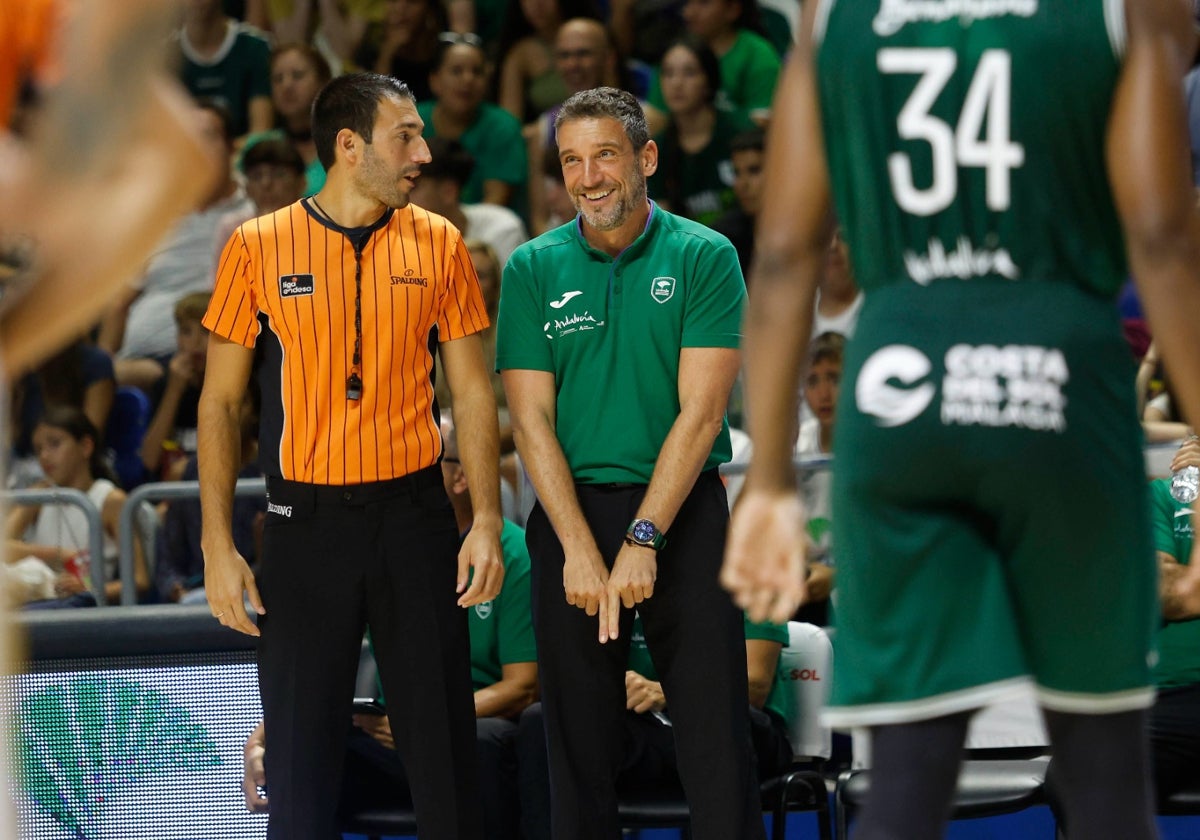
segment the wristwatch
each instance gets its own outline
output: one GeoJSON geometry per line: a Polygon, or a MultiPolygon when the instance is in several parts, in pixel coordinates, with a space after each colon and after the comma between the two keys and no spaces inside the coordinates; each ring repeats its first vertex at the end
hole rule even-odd
{"type": "Polygon", "coordinates": [[[661,550],[666,544],[665,536],[652,521],[645,519],[635,519],[626,531],[625,542],[631,545],[646,547],[656,550],[661,550]]]}

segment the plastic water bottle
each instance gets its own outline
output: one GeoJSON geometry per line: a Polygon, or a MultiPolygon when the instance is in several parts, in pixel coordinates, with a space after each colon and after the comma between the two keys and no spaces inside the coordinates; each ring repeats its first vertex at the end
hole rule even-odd
{"type": "Polygon", "coordinates": [[[1171,495],[1176,501],[1182,504],[1192,504],[1200,494],[1200,468],[1193,466],[1187,466],[1173,473],[1170,486],[1171,495]]]}

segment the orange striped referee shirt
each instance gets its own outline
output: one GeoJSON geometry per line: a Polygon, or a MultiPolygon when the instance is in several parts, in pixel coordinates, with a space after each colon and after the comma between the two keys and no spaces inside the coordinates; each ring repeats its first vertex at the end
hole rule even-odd
{"type": "Polygon", "coordinates": [[[489,323],[473,265],[458,230],[444,218],[413,205],[387,212],[372,226],[350,230],[336,228],[311,209],[307,199],[241,225],[230,238],[220,259],[214,292],[203,323],[212,332],[248,348],[263,344],[259,373],[263,402],[260,431],[260,457],[265,475],[321,485],[345,485],[393,479],[435,464],[441,453],[440,431],[434,416],[433,368],[436,344],[482,331],[489,323]],[[361,399],[347,397],[355,343],[356,262],[361,258],[361,399]]]}

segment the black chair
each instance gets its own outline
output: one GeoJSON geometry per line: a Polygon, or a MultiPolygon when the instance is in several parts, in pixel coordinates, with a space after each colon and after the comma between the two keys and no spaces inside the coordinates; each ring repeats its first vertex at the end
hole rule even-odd
{"type": "MultiPolygon", "coordinates": [[[[987,817],[1015,813],[1047,802],[1044,784],[1048,759],[1044,756],[1031,757],[1031,753],[1041,752],[1039,748],[1011,750],[987,750],[982,754],[993,755],[1003,752],[1012,756],[1004,758],[969,758],[962,763],[951,815],[952,820],[987,817]]],[[[839,777],[835,791],[836,838],[843,840],[848,837],[848,820],[865,800],[870,790],[871,770],[851,770],[843,771],[839,777]]]]}
{"type": "Polygon", "coordinates": [[[342,832],[368,835],[368,840],[380,840],[384,837],[417,835],[417,824],[415,814],[412,810],[379,808],[375,808],[342,815],[339,828],[342,832]]]}
{"type": "Polygon", "coordinates": [[[1172,794],[1163,801],[1159,802],[1157,809],[1157,813],[1162,816],[1200,816],[1200,779],[1191,785],[1172,794]]]}
{"type": "MultiPolygon", "coordinates": [[[[824,776],[817,770],[796,766],[783,775],[765,781],[761,787],[763,812],[772,814],[771,840],[785,840],[787,813],[809,811],[816,812],[819,840],[832,840],[831,821],[828,796],[824,776]]],[[[628,829],[679,828],[684,840],[690,839],[690,811],[681,794],[646,794],[634,793],[623,796],[619,803],[621,826],[628,829]]]]}

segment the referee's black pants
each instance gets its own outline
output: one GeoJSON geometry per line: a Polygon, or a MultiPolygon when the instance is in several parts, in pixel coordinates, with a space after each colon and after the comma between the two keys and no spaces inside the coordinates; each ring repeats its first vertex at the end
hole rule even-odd
{"type": "MultiPolygon", "coordinates": [[[[701,474],[671,527],[666,547],[658,553],[654,596],[638,605],[650,653],[663,688],[673,725],[680,778],[690,807],[694,840],[748,840],[765,837],[748,720],[748,691],[742,614],[717,583],[729,515],[724,487],[714,469],[701,474]]],[[[552,829],[554,840],[613,840],[620,836],[616,782],[622,763],[626,698],[625,683],[633,611],[622,608],[619,639],[600,645],[598,618],[566,602],[563,583],[564,552],[542,508],[536,505],[526,526],[532,565],[532,602],[550,770],[552,829]]],[[[606,565],[611,568],[646,487],[576,485],[580,503],[606,565]]]]}
{"type": "Polygon", "coordinates": [[[397,749],[410,772],[413,801],[422,840],[479,840],[482,836],[477,798],[474,712],[466,612],[455,605],[459,537],[454,516],[443,487],[440,466],[436,465],[409,476],[379,483],[337,487],[271,480],[263,557],[258,583],[267,615],[260,617],[259,672],[266,736],[265,769],[270,812],[268,840],[332,840],[339,837],[337,814],[347,730],[364,627],[369,626],[397,749]]]}

